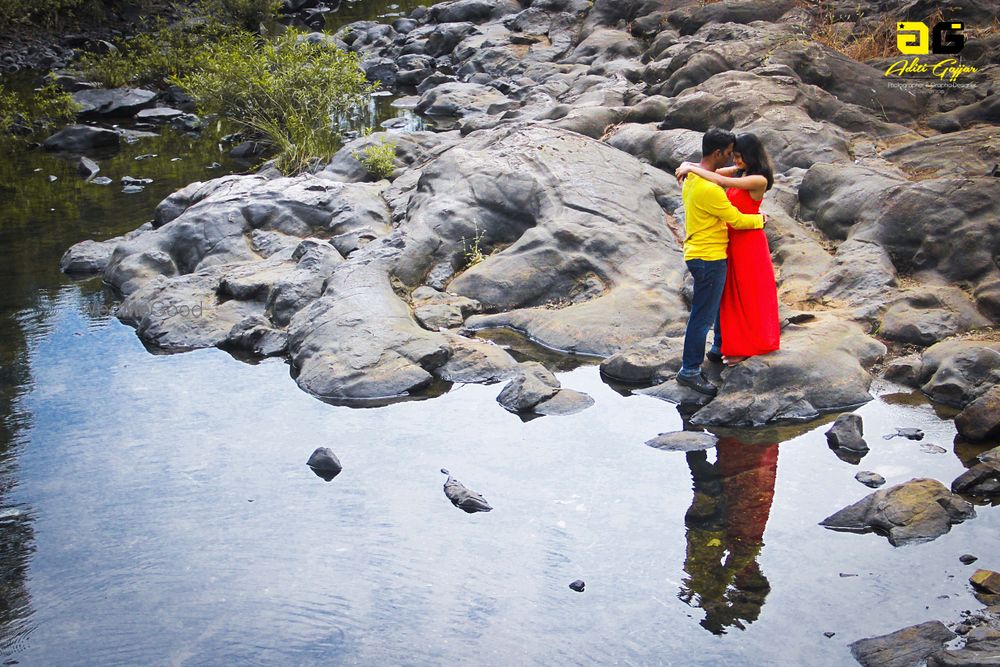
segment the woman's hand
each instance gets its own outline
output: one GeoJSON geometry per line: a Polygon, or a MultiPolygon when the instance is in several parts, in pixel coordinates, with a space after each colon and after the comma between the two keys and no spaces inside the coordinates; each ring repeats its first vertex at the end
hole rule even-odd
{"type": "Polygon", "coordinates": [[[678,183],[682,183],[687,174],[691,172],[691,167],[694,166],[693,163],[687,162],[682,162],[680,166],[675,170],[675,176],[678,182],[678,183]]]}

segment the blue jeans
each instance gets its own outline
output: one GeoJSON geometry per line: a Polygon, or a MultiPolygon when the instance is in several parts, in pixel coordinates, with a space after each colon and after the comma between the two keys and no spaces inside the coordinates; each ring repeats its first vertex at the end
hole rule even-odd
{"type": "Polygon", "coordinates": [[[682,367],[678,374],[690,377],[698,375],[704,358],[707,333],[714,323],[715,328],[713,350],[720,351],[722,340],[719,322],[719,309],[725,283],[727,270],[727,259],[710,261],[698,259],[692,259],[685,262],[694,279],[694,287],[690,313],[684,340],[682,367]]]}

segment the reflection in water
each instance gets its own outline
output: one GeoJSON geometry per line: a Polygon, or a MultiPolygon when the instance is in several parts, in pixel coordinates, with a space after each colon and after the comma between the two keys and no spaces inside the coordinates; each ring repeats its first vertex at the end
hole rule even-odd
{"type": "Polygon", "coordinates": [[[744,624],[756,621],[771,586],[756,561],[763,545],[763,535],[772,504],[777,466],[778,444],[750,445],[731,437],[721,437],[718,443],[716,463],[709,463],[707,451],[688,452],[686,456],[693,480],[694,496],[686,515],[687,553],[684,569],[687,574],[678,597],[685,602],[706,611],[701,625],[714,634],[724,634],[728,626],[745,629],[744,624]]]}

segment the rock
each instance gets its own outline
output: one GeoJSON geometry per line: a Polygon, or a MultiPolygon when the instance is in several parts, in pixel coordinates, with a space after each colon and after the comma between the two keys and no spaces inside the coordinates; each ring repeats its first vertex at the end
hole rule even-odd
{"type": "Polygon", "coordinates": [[[882,153],[882,156],[897,165],[905,171],[923,178],[930,176],[937,177],[949,176],[957,173],[966,176],[980,176],[989,172],[995,163],[1000,162],[1000,142],[997,138],[996,128],[992,126],[985,126],[953,133],[928,137],[882,153]]]}
{"type": "Polygon", "coordinates": [[[521,413],[529,411],[540,403],[556,395],[560,388],[560,383],[551,372],[537,362],[527,362],[519,364],[517,376],[506,385],[498,396],[497,401],[510,412],[521,413]]]}
{"type": "Polygon", "coordinates": [[[943,454],[947,453],[947,450],[941,446],[930,443],[925,443],[920,446],[921,451],[932,454],[943,454]]]}
{"type": "Polygon", "coordinates": [[[825,433],[829,446],[833,448],[844,448],[858,452],[867,452],[869,449],[863,437],[863,425],[861,416],[851,413],[840,415],[836,420],[831,428],[825,433]]]}
{"type": "Polygon", "coordinates": [[[331,449],[324,447],[320,447],[314,451],[307,462],[307,464],[315,473],[326,481],[330,481],[339,474],[343,469],[341,462],[331,449]]]}
{"type": "Polygon", "coordinates": [[[978,569],[969,579],[970,583],[979,590],[996,595],[1000,594],[1000,573],[994,571],[982,569],[978,569]]]}
{"type": "Polygon", "coordinates": [[[834,637],[837,633],[830,631],[828,631],[823,633],[826,638],[830,638],[834,637]]]}
{"type": "Polygon", "coordinates": [[[891,301],[883,317],[879,333],[885,339],[924,346],[931,345],[949,336],[989,325],[991,321],[978,312],[975,305],[961,289],[951,286],[923,286],[908,291],[891,301]]]}
{"type": "Polygon", "coordinates": [[[990,497],[1000,495],[1000,446],[981,454],[977,457],[978,461],[953,481],[951,486],[952,492],[981,497],[990,497]]]}
{"type": "Polygon", "coordinates": [[[939,621],[928,621],[923,623],[905,628],[889,634],[855,641],[850,646],[852,654],[858,662],[865,667],[909,667],[920,663],[930,655],[943,647],[944,643],[956,637],[955,633],[950,630],[939,621]]]}
{"type": "Polygon", "coordinates": [[[652,387],[636,390],[636,394],[651,396],[677,405],[679,410],[688,414],[693,413],[713,399],[708,396],[688,387],[677,384],[675,377],[666,381],[652,387]]]}
{"type": "Polygon", "coordinates": [[[675,451],[684,452],[705,450],[713,448],[718,444],[718,438],[714,435],[707,432],[680,431],[676,432],[663,433],[652,439],[645,442],[647,446],[666,451],[675,451]]]}
{"type": "Polygon", "coordinates": [[[148,90],[133,88],[115,88],[113,89],[92,89],[78,91],[72,94],[73,101],[79,106],[78,114],[88,116],[133,116],[139,111],[153,105],[157,93],[148,90]]]}
{"type": "Polygon", "coordinates": [[[60,260],[60,270],[67,274],[80,275],[92,275],[103,272],[108,263],[116,245],[153,229],[149,222],[136,229],[121,236],[101,242],[86,240],[71,246],[64,254],[60,260]]]}
{"type": "Polygon", "coordinates": [[[865,533],[873,530],[886,535],[893,546],[900,546],[908,543],[930,541],[948,532],[951,525],[976,516],[973,506],[958,496],[951,493],[938,480],[919,478],[872,493],[856,503],[841,510],[823,520],[820,525],[835,530],[865,533]]]}
{"type": "Polygon", "coordinates": [[[897,274],[889,254],[879,245],[854,239],[849,239],[839,246],[827,271],[817,282],[808,293],[809,298],[817,300],[828,305],[845,305],[849,307],[865,307],[869,310],[876,308],[885,300],[897,283],[897,274]]]}
{"type": "Polygon", "coordinates": [[[676,373],[680,369],[683,352],[683,337],[661,337],[645,339],[605,359],[599,367],[602,375],[618,382],[647,385],[655,382],[660,378],[676,373]]]}
{"type": "Polygon", "coordinates": [[[886,365],[886,369],[884,375],[886,379],[909,386],[919,386],[919,377],[922,363],[920,357],[914,354],[898,358],[891,361],[886,365]]]}
{"type": "Polygon", "coordinates": [[[593,405],[595,400],[587,394],[569,389],[561,388],[551,398],[545,399],[534,406],[531,410],[534,414],[556,416],[563,416],[577,413],[593,405]]]}
{"type": "Polygon", "coordinates": [[[235,324],[220,347],[231,349],[239,349],[261,357],[279,356],[287,353],[288,336],[287,332],[273,327],[266,317],[256,314],[247,317],[235,324]]]}
{"type": "Polygon", "coordinates": [[[924,352],[918,381],[923,392],[935,401],[962,408],[986,393],[993,386],[1000,383],[1000,342],[982,341],[964,339],[943,341],[928,348],[924,352]]]}
{"type": "Polygon", "coordinates": [[[70,125],[48,138],[43,142],[44,149],[52,151],[75,152],[81,152],[93,149],[118,147],[122,138],[116,131],[84,125],[70,125]]]}
{"type": "Polygon", "coordinates": [[[501,347],[488,341],[483,341],[466,338],[449,333],[448,338],[452,354],[445,363],[431,371],[434,376],[449,382],[460,383],[490,383],[508,379],[517,374],[517,362],[501,347]]]}
{"type": "Polygon", "coordinates": [[[968,440],[979,441],[1000,437],[1000,385],[994,385],[978,398],[967,405],[955,418],[956,429],[960,435],[968,440]]]}
{"type": "Polygon", "coordinates": [[[868,391],[872,376],[864,369],[874,363],[886,352],[884,346],[868,336],[856,325],[825,316],[804,326],[791,325],[782,330],[781,350],[762,356],[756,356],[722,372],[722,383],[717,397],[692,416],[692,424],[704,425],[756,426],[773,422],[810,420],[825,412],[840,411],[856,407],[872,399],[868,391]]]}
{"type": "Polygon", "coordinates": [[[575,580],[569,584],[569,588],[577,592],[584,592],[585,588],[585,581],[577,579],[579,580],[575,580]]]}
{"type": "Polygon", "coordinates": [[[100,171],[99,165],[94,161],[86,157],[81,157],[77,164],[77,173],[86,179],[89,180],[100,171]]]}
{"type": "Polygon", "coordinates": [[[966,646],[962,648],[950,649],[939,651],[929,656],[926,663],[928,667],[987,667],[1000,664],[1000,637],[990,633],[990,639],[973,642],[967,641],[966,646]]]}
{"type": "Polygon", "coordinates": [[[884,435],[883,439],[888,440],[897,437],[901,437],[912,440],[923,440],[924,434],[922,430],[918,428],[913,428],[905,427],[907,428],[896,427],[894,433],[884,435]]]}
{"type": "Polygon", "coordinates": [[[109,185],[114,182],[111,178],[102,176],[98,176],[91,179],[89,181],[91,184],[104,186],[105,185],[109,185]]]}
{"type": "Polygon", "coordinates": [[[420,324],[430,330],[447,329],[460,327],[465,321],[460,307],[452,304],[443,304],[439,303],[420,306],[414,309],[414,315],[420,324]]]}
{"type": "Polygon", "coordinates": [[[447,469],[442,468],[441,472],[448,476],[444,486],[445,495],[454,506],[468,513],[485,512],[489,512],[493,509],[481,494],[471,490],[466,487],[460,482],[452,477],[447,469]]]}
{"type": "Polygon", "coordinates": [[[134,194],[139,193],[144,191],[144,186],[138,185],[126,185],[122,188],[121,192],[127,194],[134,194]]]}
{"type": "Polygon", "coordinates": [[[153,183],[153,179],[147,178],[138,178],[130,176],[124,176],[120,178],[120,183],[125,186],[131,185],[136,186],[142,186],[147,185],[153,183]]]}
{"type": "Polygon", "coordinates": [[[626,31],[602,28],[592,32],[579,44],[568,58],[568,62],[595,65],[622,58],[636,58],[641,54],[642,49],[638,41],[626,31]]]}
{"type": "Polygon", "coordinates": [[[184,111],[168,107],[155,107],[141,110],[135,115],[136,119],[152,122],[163,122],[168,121],[180,116],[184,115],[184,111]]]}
{"type": "Polygon", "coordinates": [[[171,118],[169,122],[172,127],[181,131],[192,132],[197,132],[204,128],[204,122],[196,115],[192,113],[185,113],[181,115],[171,118]]]}
{"type": "Polygon", "coordinates": [[[971,554],[964,554],[959,557],[960,562],[967,565],[972,563],[978,560],[978,557],[971,554]]]}
{"type": "Polygon", "coordinates": [[[885,484],[886,481],[884,477],[874,472],[868,471],[860,471],[855,474],[855,479],[866,486],[873,488],[878,488],[885,484]]]}
{"type": "Polygon", "coordinates": [[[423,93],[415,109],[416,112],[434,116],[464,117],[469,115],[486,113],[490,106],[506,102],[508,98],[494,88],[476,83],[448,82],[432,88],[423,93]]]}

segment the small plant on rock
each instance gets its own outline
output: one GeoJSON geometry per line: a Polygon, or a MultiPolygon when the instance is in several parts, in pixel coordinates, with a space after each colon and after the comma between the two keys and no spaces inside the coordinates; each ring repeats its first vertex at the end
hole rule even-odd
{"type": "Polygon", "coordinates": [[[485,260],[487,256],[483,252],[483,241],[486,235],[475,224],[475,234],[470,244],[463,236],[462,240],[467,269],[471,268],[485,260]]]}
{"type": "Polygon", "coordinates": [[[395,168],[394,162],[396,143],[387,141],[380,141],[379,143],[366,146],[360,151],[354,151],[353,155],[376,180],[386,179],[390,178],[395,168]]]}

